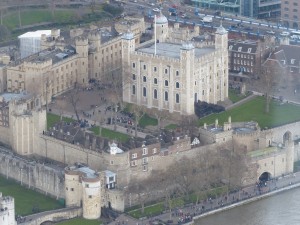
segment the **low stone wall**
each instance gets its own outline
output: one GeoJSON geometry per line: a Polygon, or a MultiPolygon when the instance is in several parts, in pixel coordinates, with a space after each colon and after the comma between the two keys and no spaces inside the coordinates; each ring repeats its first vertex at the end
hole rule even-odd
{"type": "Polygon", "coordinates": [[[74,218],[83,216],[82,215],[82,208],[80,207],[74,207],[70,208],[67,208],[50,211],[40,213],[31,215],[23,218],[26,220],[21,223],[19,223],[17,224],[24,225],[35,225],[40,224],[47,221],[51,221],[56,222],[60,221],[74,218]]]}

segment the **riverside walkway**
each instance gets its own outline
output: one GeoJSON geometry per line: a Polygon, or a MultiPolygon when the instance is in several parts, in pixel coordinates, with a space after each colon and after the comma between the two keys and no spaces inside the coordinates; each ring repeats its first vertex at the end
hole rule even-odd
{"type": "Polygon", "coordinates": [[[166,224],[171,225],[178,224],[185,225],[194,224],[193,221],[202,217],[210,215],[242,205],[247,204],[256,200],[280,193],[280,192],[290,190],[290,189],[300,187],[300,172],[295,172],[297,173],[290,174],[273,179],[268,181],[260,186],[256,185],[250,186],[244,188],[216,198],[210,198],[202,201],[197,204],[190,204],[180,208],[175,209],[170,212],[168,211],[156,216],[147,218],[140,219],[136,219],[131,217],[126,214],[122,214],[117,218],[113,221],[108,224],[111,225],[143,225],[166,224]]]}

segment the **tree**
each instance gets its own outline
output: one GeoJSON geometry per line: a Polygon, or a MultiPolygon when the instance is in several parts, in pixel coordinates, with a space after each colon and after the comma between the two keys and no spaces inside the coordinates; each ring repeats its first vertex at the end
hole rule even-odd
{"type": "Polygon", "coordinates": [[[78,121],[80,121],[78,110],[78,104],[80,100],[80,92],[78,88],[74,88],[72,91],[72,94],[69,95],[69,100],[75,113],[77,120],[78,121]]]}
{"type": "Polygon", "coordinates": [[[131,110],[134,114],[135,124],[134,122],[135,130],[135,136],[137,139],[137,132],[138,124],[140,120],[145,114],[145,110],[144,106],[136,105],[131,105],[131,110]]]}
{"type": "Polygon", "coordinates": [[[181,117],[180,126],[182,130],[186,132],[189,136],[191,136],[196,133],[197,129],[197,127],[198,121],[197,116],[193,115],[191,116],[183,116],[181,117]]]}
{"type": "Polygon", "coordinates": [[[264,85],[265,101],[265,113],[269,113],[270,109],[270,106],[271,96],[276,88],[279,84],[281,80],[283,69],[282,65],[276,60],[270,58],[263,64],[262,68],[261,75],[262,84],[264,85]]]}

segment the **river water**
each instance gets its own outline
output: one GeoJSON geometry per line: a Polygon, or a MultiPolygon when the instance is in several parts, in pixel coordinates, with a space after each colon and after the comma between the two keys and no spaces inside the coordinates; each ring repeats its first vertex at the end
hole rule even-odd
{"type": "Polygon", "coordinates": [[[194,223],[197,225],[300,225],[300,188],[296,188],[285,192],[280,193],[276,195],[266,198],[241,206],[223,212],[199,219],[194,223]]]}

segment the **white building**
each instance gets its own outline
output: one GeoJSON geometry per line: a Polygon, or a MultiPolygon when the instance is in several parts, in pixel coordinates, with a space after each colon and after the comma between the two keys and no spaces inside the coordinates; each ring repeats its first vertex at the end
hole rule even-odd
{"type": "Polygon", "coordinates": [[[51,30],[37,30],[39,31],[29,32],[25,33],[19,36],[18,36],[20,43],[20,50],[21,58],[24,58],[28,56],[38,52],[41,51],[41,39],[44,34],[47,37],[51,36],[51,30]]]}
{"type": "Polygon", "coordinates": [[[194,102],[201,101],[216,104],[220,101],[224,101],[228,96],[228,52],[227,47],[228,37],[227,32],[221,25],[215,33],[215,42],[207,43],[193,43],[187,40],[180,42],[172,37],[172,32],[169,31],[167,18],[161,14],[156,20],[155,29],[155,41],[144,43],[138,46],[135,46],[133,35],[127,34],[123,35],[123,50],[122,54],[123,62],[123,101],[144,106],[148,108],[155,108],[159,110],[167,110],[171,113],[176,112],[182,115],[194,115],[194,102]]]}
{"type": "Polygon", "coordinates": [[[15,220],[15,209],[14,198],[10,197],[11,196],[2,197],[2,193],[0,191],[0,224],[3,225],[15,225],[17,224],[15,220]]]}

